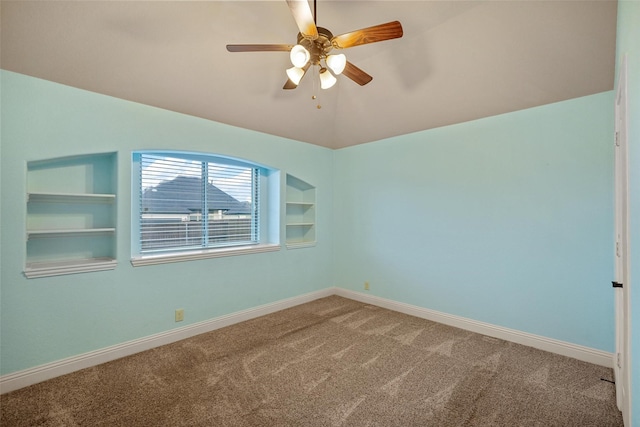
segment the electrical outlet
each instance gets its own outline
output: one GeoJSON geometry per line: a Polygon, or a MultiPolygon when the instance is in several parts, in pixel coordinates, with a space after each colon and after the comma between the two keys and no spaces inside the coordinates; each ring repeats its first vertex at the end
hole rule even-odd
{"type": "Polygon", "coordinates": [[[178,322],[183,321],[184,319],[184,309],[176,309],[175,312],[175,321],[178,322]]]}
{"type": "Polygon", "coordinates": [[[368,281],[367,280],[364,284],[364,289],[366,290],[370,290],[370,285],[368,281]]]}

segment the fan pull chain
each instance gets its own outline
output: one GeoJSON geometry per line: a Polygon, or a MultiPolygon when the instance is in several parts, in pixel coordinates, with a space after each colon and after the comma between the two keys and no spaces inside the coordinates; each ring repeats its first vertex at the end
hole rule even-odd
{"type": "MultiPolygon", "coordinates": [[[[311,98],[313,100],[317,100],[317,104],[316,107],[317,109],[321,109],[322,107],[319,100],[318,99],[318,95],[315,94],[320,92],[318,89],[318,82],[317,78],[314,78],[313,81],[313,94],[311,98]]],[[[315,70],[315,65],[314,67],[314,72],[315,70]]],[[[319,72],[318,70],[318,74],[319,76],[319,72]]]]}
{"type": "MultiPolygon", "coordinates": [[[[322,107],[319,100],[316,102],[318,102],[316,106],[317,109],[321,109],[322,107]]],[[[312,99],[315,100],[317,99],[317,96],[316,95],[312,95],[312,99]]]]}

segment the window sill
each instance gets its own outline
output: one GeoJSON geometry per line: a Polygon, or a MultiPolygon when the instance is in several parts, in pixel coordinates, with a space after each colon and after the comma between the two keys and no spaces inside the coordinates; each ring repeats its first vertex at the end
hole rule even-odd
{"type": "Polygon", "coordinates": [[[281,248],[279,244],[261,244],[263,245],[230,247],[224,248],[210,249],[180,253],[148,255],[132,258],[131,263],[134,267],[196,260],[251,254],[277,251],[281,248]]]}

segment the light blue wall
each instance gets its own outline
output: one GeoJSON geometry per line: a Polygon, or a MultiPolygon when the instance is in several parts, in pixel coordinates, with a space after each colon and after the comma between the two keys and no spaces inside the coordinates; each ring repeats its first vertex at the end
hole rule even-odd
{"type": "Polygon", "coordinates": [[[631,289],[631,345],[632,365],[631,378],[632,418],[631,425],[635,427],[640,426],[640,279],[640,223],[640,1],[618,1],[618,22],[616,68],[616,76],[624,54],[627,54],[628,97],[629,139],[629,160],[630,228],[630,254],[631,262],[630,281],[629,285],[631,289]]]}
{"type": "Polygon", "coordinates": [[[613,304],[610,284],[612,269],[612,162],[613,94],[609,92],[552,105],[334,151],[153,108],[2,71],[1,222],[1,372],[5,374],[247,308],[335,285],[361,291],[364,281],[370,281],[372,294],[437,310],[613,352],[613,304]],[[176,149],[213,152],[256,161],[294,175],[317,186],[319,244],[315,248],[134,268],[130,264],[130,153],[138,149],[176,149]],[[118,268],[113,271],[28,280],[23,277],[26,161],[39,159],[113,150],[118,151],[118,268]],[[186,321],[177,325],[173,320],[174,308],[185,308],[186,321]]]}
{"type": "Polygon", "coordinates": [[[237,128],[88,92],[2,70],[1,216],[1,374],[8,373],[183,326],[241,310],[332,286],[332,174],[333,154],[331,150],[237,128]],[[171,264],[133,268],[130,263],[131,150],[173,148],[229,155],[258,162],[291,174],[317,186],[317,225],[322,232],[316,247],[171,264]],[[25,182],[27,161],[80,154],[113,151],[118,152],[118,267],[111,271],[26,280],[22,273],[25,259],[25,182]],[[185,322],[175,324],[174,315],[175,308],[185,308],[185,322]]]}
{"type": "Polygon", "coordinates": [[[613,293],[610,284],[613,267],[613,91],[582,98],[339,150],[335,154],[335,261],[337,286],[363,292],[363,283],[369,280],[373,295],[607,351],[614,351],[613,293]]]}

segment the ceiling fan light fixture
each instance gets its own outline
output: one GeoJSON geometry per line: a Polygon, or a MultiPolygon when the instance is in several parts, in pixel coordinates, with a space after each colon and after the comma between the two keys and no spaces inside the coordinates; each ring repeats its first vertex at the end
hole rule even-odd
{"type": "Polygon", "coordinates": [[[336,76],[342,74],[360,86],[368,84],[374,78],[347,60],[344,54],[328,55],[334,49],[342,49],[399,38],[403,36],[403,29],[400,21],[394,21],[368,27],[334,36],[328,29],[317,26],[315,10],[316,0],[313,0],[314,14],[311,13],[310,0],[286,0],[298,28],[297,44],[228,44],[226,49],[230,52],[288,52],[292,63],[294,67],[286,70],[289,77],[283,86],[284,90],[295,89],[307,71],[311,66],[320,67],[319,74],[322,89],[327,89],[333,86],[337,81],[336,76]]]}
{"type": "Polygon", "coordinates": [[[305,73],[305,72],[302,68],[296,67],[295,66],[286,70],[286,73],[289,79],[297,86],[300,82],[305,73]]]}
{"type": "Polygon", "coordinates": [[[337,81],[337,80],[326,68],[322,67],[320,70],[320,74],[319,74],[321,85],[321,89],[328,89],[332,87],[337,81]]]}
{"type": "Polygon", "coordinates": [[[298,44],[293,47],[290,52],[290,59],[292,64],[296,67],[301,68],[305,66],[309,62],[310,58],[310,54],[308,50],[303,46],[298,44]]]}
{"type": "Polygon", "coordinates": [[[327,66],[332,70],[335,75],[340,75],[346,67],[346,56],[343,54],[337,54],[335,55],[331,55],[327,56],[326,61],[327,66]]]}

